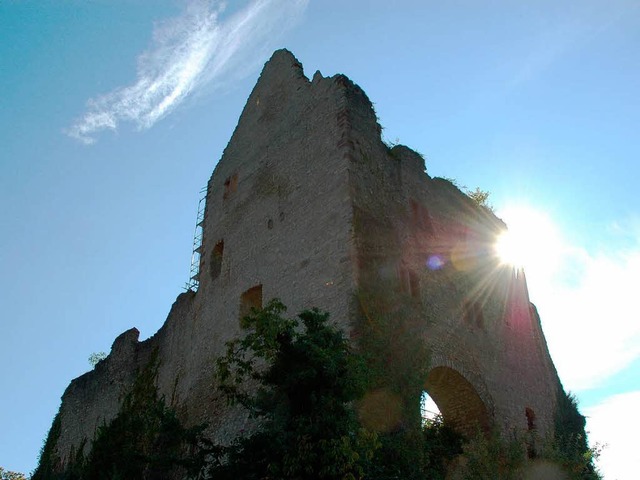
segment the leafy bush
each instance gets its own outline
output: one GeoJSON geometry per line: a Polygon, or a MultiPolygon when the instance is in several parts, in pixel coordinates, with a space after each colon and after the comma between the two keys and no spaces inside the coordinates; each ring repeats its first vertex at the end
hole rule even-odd
{"type": "Polygon", "coordinates": [[[101,361],[105,359],[106,359],[107,355],[105,352],[101,351],[101,352],[92,352],[88,358],[88,361],[91,366],[94,367],[101,361]]]}
{"type": "Polygon", "coordinates": [[[556,395],[557,403],[554,419],[555,435],[550,439],[546,443],[543,455],[563,466],[569,474],[571,479],[596,480],[602,478],[594,464],[601,452],[601,447],[597,445],[592,448],[589,447],[585,429],[586,421],[579,411],[576,397],[570,393],[566,393],[563,388],[559,387],[556,395]]]}
{"type": "Polygon", "coordinates": [[[433,419],[426,420],[422,430],[422,444],[424,455],[424,459],[423,472],[426,478],[434,480],[444,480],[452,463],[459,455],[463,453],[463,440],[462,436],[447,425],[440,414],[433,419]]]}
{"type": "Polygon", "coordinates": [[[510,439],[504,439],[497,430],[486,433],[480,431],[463,445],[463,454],[460,464],[457,469],[457,474],[466,480],[492,480],[497,479],[508,480],[521,478],[520,470],[525,462],[525,446],[523,441],[515,436],[510,439]]]}
{"type": "Polygon", "coordinates": [[[17,472],[6,470],[4,468],[0,467],[0,480],[27,480],[27,478],[24,474],[17,472]]]}
{"type": "Polygon", "coordinates": [[[465,192],[469,198],[475,202],[478,206],[483,207],[493,212],[493,207],[488,201],[490,194],[488,191],[483,191],[477,186],[475,190],[466,189],[465,187],[465,192]]]}
{"type": "Polygon", "coordinates": [[[231,402],[243,405],[261,425],[256,433],[239,439],[231,446],[217,448],[210,474],[215,479],[251,479],[274,478],[303,479],[363,479],[364,467],[379,445],[375,434],[360,427],[352,404],[363,395],[365,383],[363,358],[352,351],[348,341],[339,329],[328,324],[328,314],[315,309],[302,312],[296,320],[282,317],[286,309],[278,300],[272,300],[264,309],[252,311],[241,323],[249,331],[243,338],[228,342],[226,355],[217,360],[217,374],[222,390],[231,402]]]}
{"type": "MultiPolygon", "coordinates": [[[[255,310],[241,322],[248,334],[228,343],[226,355],[217,360],[217,375],[221,389],[230,401],[244,406],[259,424],[257,431],[228,447],[218,446],[209,473],[216,479],[286,478],[291,479],[403,479],[444,478],[450,461],[461,452],[461,437],[443,424],[441,418],[428,423],[421,429],[417,400],[407,398],[407,410],[411,400],[415,403],[417,427],[411,429],[401,407],[397,421],[387,428],[374,432],[360,421],[353,406],[361,407],[366,393],[383,386],[402,393],[409,384],[419,392],[422,384],[420,370],[426,367],[426,354],[410,331],[403,335],[383,335],[392,325],[379,316],[369,318],[369,329],[363,335],[369,348],[367,355],[354,353],[340,329],[328,324],[328,314],[315,309],[301,313],[296,320],[284,318],[285,307],[277,300],[273,300],[262,310],[255,310]],[[391,337],[400,343],[388,344],[391,337]]],[[[400,396],[394,394],[392,399],[404,402],[400,396]]]]}

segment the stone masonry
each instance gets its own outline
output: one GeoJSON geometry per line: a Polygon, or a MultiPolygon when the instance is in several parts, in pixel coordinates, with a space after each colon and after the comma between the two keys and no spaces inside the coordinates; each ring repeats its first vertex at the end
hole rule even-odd
{"type": "Polygon", "coordinates": [[[156,349],[159,355],[158,388],[186,424],[209,423],[209,433],[218,441],[228,441],[249,425],[243,412],[228,407],[215,389],[213,372],[215,358],[223,353],[225,342],[241,334],[239,319],[245,311],[278,296],[293,314],[312,306],[331,312],[332,319],[357,342],[358,290],[362,284],[394,279],[406,290],[406,296],[426,310],[424,339],[431,352],[430,371],[424,385],[446,418],[463,433],[479,425],[508,431],[534,429],[543,437],[552,430],[558,378],[550,357],[535,307],[529,302],[524,274],[499,264],[491,246],[505,225],[488,210],[477,205],[447,180],[429,177],[422,156],[403,146],[388,147],[381,139],[381,129],[366,93],[344,76],[323,77],[318,71],[309,81],[298,61],[287,50],[279,50],[269,59],[242,113],[234,133],[208,184],[198,290],[179,295],[161,329],[152,337],[139,343],[135,327],[116,338],[109,356],[93,370],[72,381],[63,396],[60,409],[61,431],[56,450],[64,465],[71,450],[94,437],[97,426],[115,416],[136,375],[156,349]]]}

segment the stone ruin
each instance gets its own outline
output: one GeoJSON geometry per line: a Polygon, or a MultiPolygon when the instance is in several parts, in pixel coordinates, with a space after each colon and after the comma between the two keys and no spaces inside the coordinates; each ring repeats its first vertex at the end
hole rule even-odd
{"type": "Polygon", "coordinates": [[[371,103],[363,90],[342,74],[326,78],[317,71],[311,80],[304,75],[301,63],[287,50],[277,50],[266,64],[230,140],[207,185],[196,290],[179,294],[163,326],[150,338],[140,342],[135,327],[116,338],[110,354],[91,371],[72,381],[62,397],[57,454],[64,467],[70,452],[94,438],[97,427],[115,417],[138,372],[156,351],[160,359],[156,387],[187,425],[209,423],[208,433],[217,441],[229,441],[248,425],[245,413],[228,406],[214,386],[214,359],[223,354],[226,341],[241,335],[239,320],[249,309],[277,296],[294,313],[314,306],[326,311],[357,345],[364,304],[363,289],[394,282],[403,291],[401,302],[407,303],[423,325],[420,334],[431,354],[424,390],[435,400],[445,420],[463,433],[479,426],[505,432],[534,430],[542,437],[551,432],[559,381],[546,344],[536,309],[529,301],[524,274],[498,262],[491,245],[506,226],[487,209],[475,203],[448,180],[427,175],[423,156],[400,144],[391,148],[381,140],[381,129],[371,103]]]}

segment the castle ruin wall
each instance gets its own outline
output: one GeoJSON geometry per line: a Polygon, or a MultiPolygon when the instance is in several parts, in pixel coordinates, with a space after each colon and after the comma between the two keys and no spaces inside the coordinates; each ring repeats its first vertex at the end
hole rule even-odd
{"type": "Polygon", "coordinates": [[[329,311],[334,322],[351,335],[356,333],[359,311],[356,299],[361,288],[390,279],[402,283],[424,317],[424,340],[431,351],[431,374],[425,381],[425,389],[447,407],[443,415],[458,418],[462,429],[480,417],[504,431],[528,429],[526,410],[535,411],[539,434],[550,434],[558,381],[536,313],[529,301],[524,275],[498,262],[490,247],[505,225],[485,208],[477,205],[448,180],[428,176],[423,157],[405,146],[386,146],[372,104],[362,89],[344,76],[324,77],[318,72],[309,81],[293,54],[281,49],[269,60],[248,100],[231,139],[208,182],[198,289],[179,295],[163,327],[152,337],[139,343],[137,329],[129,330],[116,339],[110,355],[92,371],[74,380],[64,393],[60,410],[61,434],[56,448],[63,464],[82,442],[92,440],[98,426],[114,418],[137,373],[158,351],[158,390],[186,424],[208,423],[213,440],[227,442],[251,425],[243,412],[229,407],[216,390],[213,372],[216,358],[223,353],[225,342],[241,334],[240,317],[247,308],[278,296],[293,315],[310,306],[329,311]],[[472,399],[465,403],[455,400],[462,395],[472,399]]]}

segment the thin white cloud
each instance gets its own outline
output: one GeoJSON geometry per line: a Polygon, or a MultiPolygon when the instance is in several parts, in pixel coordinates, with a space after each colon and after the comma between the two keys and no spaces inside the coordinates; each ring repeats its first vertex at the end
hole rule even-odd
{"type": "Polygon", "coordinates": [[[529,274],[528,279],[532,299],[539,309],[550,351],[563,383],[568,390],[576,391],[585,390],[596,386],[606,378],[624,369],[640,356],[640,311],[637,307],[637,287],[640,276],[640,236],[635,232],[626,231],[627,235],[634,235],[633,242],[628,241],[626,247],[612,251],[604,251],[593,254],[582,248],[565,245],[558,268],[552,274],[543,279],[529,274]]]}
{"type": "Polygon", "coordinates": [[[94,143],[96,134],[104,130],[116,130],[121,122],[131,122],[141,129],[149,128],[171,112],[189,96],[199,91],[207,90],[246,76],[256,69],[278,42],[284,32],[296,23],[308,4],[308,0],[252,0],[245,7],[228,18],[220,19],[226,3],[218,0],[196,0],[189,2],[184,12],[178,17],[162,22],[155,27],[152,47],[139,56],[137,76],[135,83],[89,100],[86,114],[65,132],[86,144],[94,143]]]}
{"type": "Polygon", "coordinates": [[[640,418],[637,414],[638,405],[640,405],[640,391],[634,391],[609,397],[599,404],[585,410],[587,418],[587,428],[591,445],[598,443],[606,445],[597,464],[607,480],[636,480],[640,471],[640,457],[637,453],[637,446],[636,435],[640,428],[640,418]]]}

